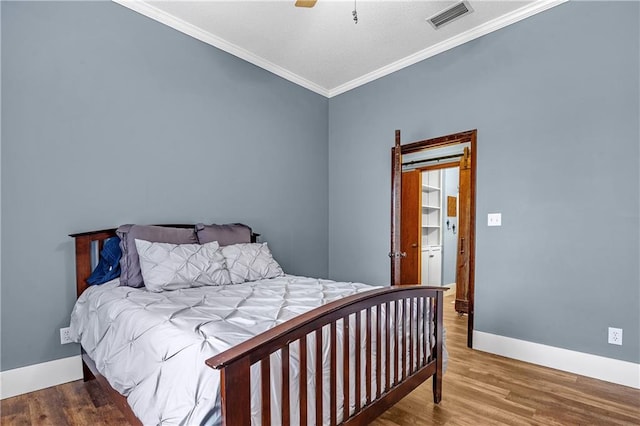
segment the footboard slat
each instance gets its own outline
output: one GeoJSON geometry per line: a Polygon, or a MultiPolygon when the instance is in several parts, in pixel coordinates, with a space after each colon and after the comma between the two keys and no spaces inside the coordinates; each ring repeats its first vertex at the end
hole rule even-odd
{"type": "Polygon", "coordinates": [[[318,328],[315,333],[316,358],[315,371],[315,380],[316,384],[315,395],[316,415],[315,413],[316,424],[323,424],[323,380],[322,357],[323,335],[323,328],[318,328]]]}
{"type": "Polygon", "coordinates": [[[407,300],[403,299],[401,303],[402,305],[402,312],[401,310],[402,317],[401,324],[402,342],[401,353],[406,355],[400,357],[401,361],[401,368],[400,381],[404,380],[407,375],[407,320],[407,300]]]}
{"type": "MultiPolygon", "coordinates": [[[[360,411],[361,397],[361,377],[362,379],[361,370],[361,351],[356,349],[355,350],[355,410],[356,412],[360,411]]],[[[357,311],[356,318],[355,342],[361,342],[361,319],[362,313],[357,311]]],[[[368,325],[370,325],[370,311],[368,308],[366,320],[368,325]]],[[[367,355],[370,351],[370,340],[367,336],[367,355]]],[[[372,362],[368,361],[367,364],[368,367],[372,362]]],[[[367,373],[367,377],[370,377],[370,373],[367,373]]]]}
{"type": "Polygon", "coordinates": [[[367,336],[366,340],[367,344],[366,354],[366,361],[364,365],[365,369],[365,382],[367,386],[366,394],[366,398],[367,404],[371,403],[371,307],[368,307],[366,312],[367,314],[367,336]]]}
{"type": "Polygon", "coordinates": [[[399,380],[399,356],[400,352],[399,348],[401,341],[401,336],[397,335],[402,333],[402,324],[400,316],[400,301],[395,301],[394,305],[395,313],[395,324],[397,324],[397,327],[394,331],[394,352],[395,350],[394,359],[394,374],[392,382],[390,384],[389,389],[393,385],[397,384],[399,380]]]}
{"type": "Polygon", "coordinates": [[[391,340],[390,336],[391,322],[391,302],[386,302],[385,328],[385,382],[384,386],[381,391],[382,392],[389,388],[390,384],[391,366],[391,359],[390,344],[391,340]]]}
{"type": "MultiPolygon", "coordinates": [[[[428,346],[428,339],[425,337],[423,340],[423,346],[422,346],[424,361],[425,364],[431,360],[430,353],[428,346]]],[[[423,331],[423,336],[428,336],[428,323],[427,319],[423,317],[421,323],[423,331]]],[[[429,301],[427,298],[423,298],[423,314],[426,318],[429,301]]]]}
{"type": "Polygon", "coordinates": [[[337,355],[336,344],[337,340],[336,335],[336,321],[332,321],[330,325],[330,396],[330,426],[336,425],[337,419],[337,385],[336,381],[337,369],[337,355]]]}
{"type": "MultiPolygon", "coordinates": [[[[408,372],[413,374],[414,370],[414,337],[415,339],[414,330],[414,323],[410,321],[409,326],[409,361],[408,372]]],[[[408,299],[410,310],[409,319],[414,318],[414,298],[408,299]]]]}
{"type": "Polygon", "coordinates": [[[342,347],[343,357],[343,419],[349,418],[350,385],[350,355],[349,346],[350,340],[349,331],[349,316],[343,318],[343,345],[342,347]]]}
{"type": "Polygon", "coordinates": [[[429,377],[433,376],[434,402],[440,402],[442,381],[442,296],[444,289],[418,286],[373,290],[345,298],[299,316],[206,361],[207,365],[221,371],[223,424],[230,426],[247,425],[251,423],[251,365],[260,362],[262,381],[256,383],[262,402],[262,424],[267,425],[271,422],[271,402],[269,377],[275,365],[268,362],[272,353],[280,352],[282,385],[281,424],[323,424],[326,419],[331,424],[367,424],[429,377]],[[308,392],[306,378],[315,381],[315,415],[312,422],[307,419],[308,392]],[[308,375],[307,335],[312,333],[315,346],[315,374],[308,375]],[[300,365],[300,392],[291,393],[290,370],[296,371],[300,365]],[[291,413],[291,403],[299,405],[299,409],[291,413]],[[328,398],[323,403],[323,393],[326,389],[328,398]]]}
{"type": "MultiPolygon", "coordinates": [[[[380,395],[381,383],[381,365],[382,353],[381,349],[382,345],[382,324],[381,305],[376,306],[376,385],[375,396],[376,400],[380,395]]],[[[368,391],[367,396],[367,405],[370,401],[370,395],[368,391]]],[[[372,356],[368,355],[368,359],[370,360],[372,356]]],[[[370,389],[370,384],[367,388],[370,389]]],[[[368,378],[370,375],[368,373],[368,378]]]]}
{"type": "Polygon", "coordinates": [[[415,298],[414,313],[417,319],[416,323],[412,325],[414,328],[414,372],[422,366],[421,353],[421,329],[420,324],[421,318],[420,314],[421,310],[420,304],[422,300],[419,297],[415,298]]]}
{"type": "Polygon", "coordinates": [[[270,357],[267,357],[261,360],[261,393],[262,425],[269,425],[271,420],[271,410],[270,387],[270,357]]]}
{"type": "MultiPolygon", "coordinates": [[[[307,375],[307,339],[305,334],[299,341],[300,353],[300,401],[307,401],[307,388],[308,384],[307,375]]],[[[300,409],[300,426],[307,426],[307,403],[302,403],[299,405],[300,409]]]]}
{"type": "Polygon", "coordinates": [[[420,366],[424,365],[427,361],[426,354],[424,350],[426,340],[426,336],[424,333],[424,323],[426,322],[425,311],[425,298],[420,297],[419,299],[419,316],[420,320],[418,324],[418,334],[422,337],[417,344],[418,350],[420,354],[420,366]]]}
{"type": "Polygon", "coordinates": [[[290,384],[289,377],[290,379],[289,359],[290,353],[289,349],[289,345],[285,345],[281,350],[282,364],[282,393],[281,414],[282,422],[283,426],[290,426],[290,384]]]}
{"type": "Polygon", "coordinates": [[[433,380],[433,389],[434,403],[439,403],[441,399],[442,387],[442,379],[443,359],[442,355],[443,347],[443,299],[441,293],[438,297],[433,299],[434,308],[436,321],[434,321],[436,340],[434,347],[433,357],[435,357],[436,371],[433,380]]]}

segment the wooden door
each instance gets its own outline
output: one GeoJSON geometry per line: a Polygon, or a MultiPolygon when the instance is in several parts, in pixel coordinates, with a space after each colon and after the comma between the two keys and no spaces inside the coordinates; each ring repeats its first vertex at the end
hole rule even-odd
{"type": "Polygon", "coordinates": [[[400,248],[402,255],[400,265],[400,278],[401,284],[421,284],[421,202],[420,198],[421,194],[421,173],[418,169],[402,172],[401,199],[401,228],[400,248]]]}
{"type": "Polygon", "coordinates": [[[395,145],[392,149],[392,196],[391,219],[391,250],[389,254],[391,261],[391,285],[414,284],[420,284],[421,249],[420,245],[421,225],[420,193],[421,185],[421,175],[419,171],[402,172],[402,148],[400,140],[400,131],[396,129],[395,140],[395,145]]]}
{"type": "Polygon", "coordinates": [[[460,161],[459,172],[459,180],[458,249],[456,267],[456,289],[455,310],[460,313],[469,313],[469,298],[470,266],[471,240],[470,236],[471,228],[471,216],[470,212],[471,202],[471,157],[468,148],[465,148],[463,156],[460,161]]]}
{"type": "Polygon", "coordinates": [[[391,260],[391,285],[401,285],[401,278],[400,274],[402,253],[400,249],[401,239],[400,228],[401,230],[401,198],[402,176],[402,150],[401,145],[400,130],[395,130],[395,145],[392,149],[391,192],[392,203],[391,204],[391,242],[389,256],[391,260]]]}

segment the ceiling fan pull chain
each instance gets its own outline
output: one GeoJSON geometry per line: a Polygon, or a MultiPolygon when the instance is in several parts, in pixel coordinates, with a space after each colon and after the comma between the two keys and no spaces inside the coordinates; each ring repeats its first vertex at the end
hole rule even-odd
{"type": "Polygon", "coordinates": [[[357,9],[356,0],[354,0],[354,10],[352,12],[353,19],[356,25],[358,22],[357,9]]]}

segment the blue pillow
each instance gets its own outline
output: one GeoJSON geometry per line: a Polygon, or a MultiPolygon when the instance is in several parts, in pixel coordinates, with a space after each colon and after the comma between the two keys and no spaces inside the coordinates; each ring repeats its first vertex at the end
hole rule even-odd
{"type": "Polygon", "coordinates": [[[100,254],[100,258],[98,264],[90,276],[86,281],[88,285],[97,285],[105,283],[120,276],[120,266],[119,262],[122,254],[120,247],[120,240],[117,236],[106,240],[106,241],[100,254]]]}

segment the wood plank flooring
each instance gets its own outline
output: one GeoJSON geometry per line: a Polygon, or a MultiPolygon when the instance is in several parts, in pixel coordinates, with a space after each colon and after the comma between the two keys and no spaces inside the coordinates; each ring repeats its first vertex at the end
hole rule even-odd
{"type": "Polygon", "coordinates": [[[374,426],[418,425],[627,425],[640,425],[640,390],[634,389],[473,350],[466,347],[467,316],[459,317],[453,309],[453,294],[445,298],[445,314],[446,342],[449,355],[448,369],[443,378],[443,398],[439,405],[432,404],[432,380],[426,382],[376,420],[374,426]]]}
{"type": "MultiPolygon", "coordinates": [[[[385,413],[372,424],[378,426],[437,425],[640,425],[640,390],[634,389],[468,349],[466,345],[466,317],[460,317],[453,311],[453,294],[445,298],[445,323],[450,364],[443,380],[443,398],[439,405],[432,404],[431,379],[385,413]]],[[[114,425],[129,425],[121,413],[102,393],[95,382],[78,381],[3,400],[0,405],[2,425],[51,425],[55,426],[114,425]]]]}

